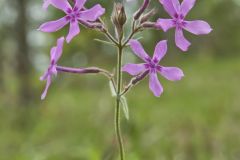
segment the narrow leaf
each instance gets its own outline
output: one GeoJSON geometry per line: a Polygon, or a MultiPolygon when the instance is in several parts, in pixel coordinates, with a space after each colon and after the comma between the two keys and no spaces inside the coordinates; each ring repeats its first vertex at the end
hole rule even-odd
{"type": "Polygon", "coordinates": [[[121,102],[124,114],[127,120],[129,120],[129,112],[127,100],[125,96],[122,96],[120,100],[120,102],[121,102]]]}
{"type": "Polygon", "coordinates": [[[117,96],[114,86],[113,82],[111,81],[109,81],[109,85],[112,96],[115,97],[117,96]]]}
{"type": "Polygon", "coordinates": [[[110,42],[98,39],[94,39],[95,41],[108,45],[114,46],[116,45],[110,42]]]}

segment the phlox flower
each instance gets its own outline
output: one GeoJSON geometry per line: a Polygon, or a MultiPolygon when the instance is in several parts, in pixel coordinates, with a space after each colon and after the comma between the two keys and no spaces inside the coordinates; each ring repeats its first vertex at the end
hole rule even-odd
{"type": "Polygon", "coordinates": [[[183,33],[183,29],[196,35],[201,35],[211,33],[212,29],[208,23],[204,21],[200,20],[189,21],[185,20],[185,18],[189,12],[193,7],[196,1],[197,0],[183,0],[181,4],[180,4],[179,0],[159,0],[160,2],[163,6],[165,10],[171,17],[171,19],[161,19],[163,18],[158,19],[157,23],[156,25],[160,28],[164,30],[165,32],[169,30],[171,28],[176,28],[175,35],[175,42],[178,48],[179,48],[183,51],[187,51],[191,43],[185,38],[183,33]]]}
{"type": "Polygon", "coordinates": [[[72,39],[74,37],[80,33],[79,23],[82,24],[88,23],[90,22],[94,22],[101,16],[105,13],[105,9],[99,4],[97,4],[91,8],[89,9],[84,9],[84,4],[85,4],[87,0],[76,0],[75,3],[74,7],[71,6],[67,0],[44,0],[43,8],[47,8],[50,4],[57,8],[58,9],[62,10],[66,15],[60,19],[54,21],[50,21],[43,24],[39,27],[39,30],[45,32],[55,32],[59,30],[65,26],[66,25],[70,23],[69,33],[68,34],[65,40],[69,43],[72,39]]]}
{"type": "Polygon", "coordinates": [[[123,66],[122,71],[129,73],[131,75],[136,76],[142,73],[148,72],[149,78],[149,87],[153,94],[158,97],[162,94],[163,90],[163,88],[158,79],[158,77],[157,73],[158,73],[167,79],[171,81],[176,81],[181,80],[184,75],[182,70],[176,67],[165,67],[161,65],[159,65],[159,63],[163,57],[164,57],[167,52],[167,41],[165,40],[161,41],[156,45],[154,53],[153,58],[150,58],[148,54],[145,51],[140,43],[136,40],[130,40],[129,43],[132,50],[134,54],[135,54],[144,61],[144,63],[138,64],[127,64],[123,66]]]}
{"type": "Polygon", "coordinates": [[[51,49],[50,56],[50,64],[47,70],[44,74],[44,75],[40,77],[41,82],[42,81],[46,81],[46,86],[43,93],[42,94],[41,98],[42,100],[45,99],[46,95],[47,95],[48,89],[49,88],[51,84],[52,78],[55,74],[56,77],[57,73],[57,63],[60,58],[62,54],[63,47],[64,41],[64,37],[60,37],[62,38],[59,38],[57,42],[57,46],[55,46],[51,49]]]}

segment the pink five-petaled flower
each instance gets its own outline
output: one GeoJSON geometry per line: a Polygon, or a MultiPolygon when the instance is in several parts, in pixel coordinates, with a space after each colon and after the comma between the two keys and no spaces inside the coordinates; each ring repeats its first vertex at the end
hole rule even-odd
{"type": "Polygon", "coordinates": [[[186,21],[185,18],[188,13],[192,8],[194,5],[196,0],[185,0],[180,4],[179,0],[160,0],[160,2],[163,6],[166,11],[173,18],[171,19],[159,19],[157,22],[157,26],[158,26],[166,32],[167,30],[171,28],[176,27],[175,36],[175,42],[177,46],[178,47],[183,51],[187,51],[191,43],[184,37],[183,33],[183,29],[188,31],[196,35],[209,34],[212,30],[212,29],[208,23],[204,21],[200,20],[190,21],[186,21]]]}
{"type": "Polygon", "coordinates": [[[59,38],[57,42],[57,46],[54,46],[51,50],[50,60],[50,64],[47,70],[44,74],[44,75],[40,77],[40,80],[43,81],[47,81],[45,89],[41,97],[42,100],[45,99],[45,98],[47,94],[48,89],[50,86],[52,80],[52,76],[55,75],[55,76],[57,75],[57,71],[56,66],[57,68],[57,63],[62,54],[63,47],[64,41],[64,37],[60,37],[62,38],[59,38]]]}
{"type": "Polygon", "coordinates": [[[72,39],[74,37],[80,33],[79,23],[87,23],[96,21],[97,19],[105,13],[105,9],[101,7],[101,5],[100,4],[96,4],[96,5],[89,9],[83,9],[84,5],[85,4],[87,0],[76,0],[75,4],[73,8],[71,6],[67,0],[45,0],[44,2],[44,6],[42,7],[46,8],[50,4],[66,13],[66,16],[58,20],[54,21],[47,22],[43,24],[39,27],[39,30],[45,32],[55,32],[59,30],[69,23],[70,23],[69,33],[68,34],[65,40],[69,43],[72,39]]]}
{"type": "Polygon", "coordinates": [[[136,64],[127,64],[123,66],[122,71],[127,72],[131,75],[135,76],[140,74],[141,73],[148,71],[149,77],[150,77],[149,84],[150,89],[154,94],[154,95],[158,97],[162,94],[163,90],[163,88],[158,79],[157,74],[159,72],[162,76],[171,81],[176,81],[181,80],[181,79],[184,75],[181,69],[180,69],[176,67],[166,67],[159,65],[160,60],[164,57],[167,52],[167,41],[165,40],[161,41],[156,45],[154,53],[153,58],[150,58],[148,54],[145,51],[140,43],[136,40],[130,40],[129,44],[134,53],[146,63],[136,64]]]}

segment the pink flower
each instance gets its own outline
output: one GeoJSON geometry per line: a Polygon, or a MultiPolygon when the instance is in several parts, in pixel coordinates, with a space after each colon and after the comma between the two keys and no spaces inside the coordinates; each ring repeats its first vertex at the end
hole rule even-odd
{"type": "Polygon", "coordinates": [[[68,34],[65,40],[69,43],[72,39],[74,37],[80,33],[79,23],[85,24],[96,21],[97,19],[105,13],[105,9],[100,6],[102,5],[98,4],[89,9],[83,9],[86,0],[76,0],[75,5],[72,9],[71,5],[70,5],[67,0],[44,0],[44,5],[42,7],[47,8],[49,4],[50,4],[66,13],[66,16],[58,20],[54,21],[47,22],[43,24],[39,27],[39,30],[45,32],[55,32],[59,30],[65,26],[66,25],[70,23],[69,33],[68,34]]]}
{"type": "Polygon", "coordinates": [[[159,65],[159,63],[163,57],[164,57],[167,52],[167,41],[165,40],[161,41],[156,45],[154,53],[153,58],[150,58],[148,54],[145,51],[140,43],[136,40],[130,40],[129,44],[134,53],[140,58],[144,61],[144,63],[138,64],[126,64],[122,69],[122,71],[129,73],[131,75],[135,76],[145,72],[148,72],[150,78],[149,81],[149,85],[150,89],[154,94],[154,95],[158,97],[162,94],[163,90],[163,88],[158,79],[157,73],[158,73],[167,79],[171,81],[176,81],[181,80],[184,75],[181,69],[180,69],[176,67],[166,67],[159,65]]]}
{"type": "Polygon", "coordinates": [[[212,30],[212,29],[208,23],[204,21],[200,20],[190,21],[186,21],[185,18],[188,13],[192,8],[194,5],[196,0],[185,0],[180,4],[179,0],[160,0],[160,2],[163,6],[166,11],[173,18],[169,19],[158,19],[157,24],[157,26],[164,30],[165,32],[174,27],[176,28],[175,35],[175,42],[177,46],[178,47],[183,51],[187,51],[191,43],[184,37],[183,33],[183,29],[196,35],[209,34],[212,30]]]}
{"type": "Polygon", "coordinates": [[[44,75],[40,77],[40,80],[43,81],[47,81],[45,89],[41,97],[42,100],[45,99],[45,98],[47,94],[48,88],[50,87],[52,79],[52,76],[55,75],[56,77],[57,73],[57,63],[62,54],[63,47],[64,41],[64,37],[60,37],[62,38],[59,38],[57,42],[57,46],[54,46],[51,50],[51,59],[50,64],[47,70],[44,74],[44,75]]]}

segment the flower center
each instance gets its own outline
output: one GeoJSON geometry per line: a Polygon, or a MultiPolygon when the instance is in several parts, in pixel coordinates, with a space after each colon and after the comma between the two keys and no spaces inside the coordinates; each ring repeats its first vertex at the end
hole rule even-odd
{"type": "Polygon", "coordinates": [[[181,29],[185,26],[186,22],[185,23],[184,16],[181,14],[177,14],[177,12],[174,16],[173,22],[176,27],[176,28],[181,29]]]}
{"type": "Polygon", "coordinates": [[[159,66],[157,61],[155,60],[151,60],[146,64],[145,65],[146,69],[148,69],[151,73],[156,72],[156,71],[159,66]]]}
{"type": "Polygon", "coordinates": [[[72,9],[69,8],[67,11],[67,15],[66,18],[68,21],[75,22],[80,16],[80,9],[76,7],[72,9]]]}

